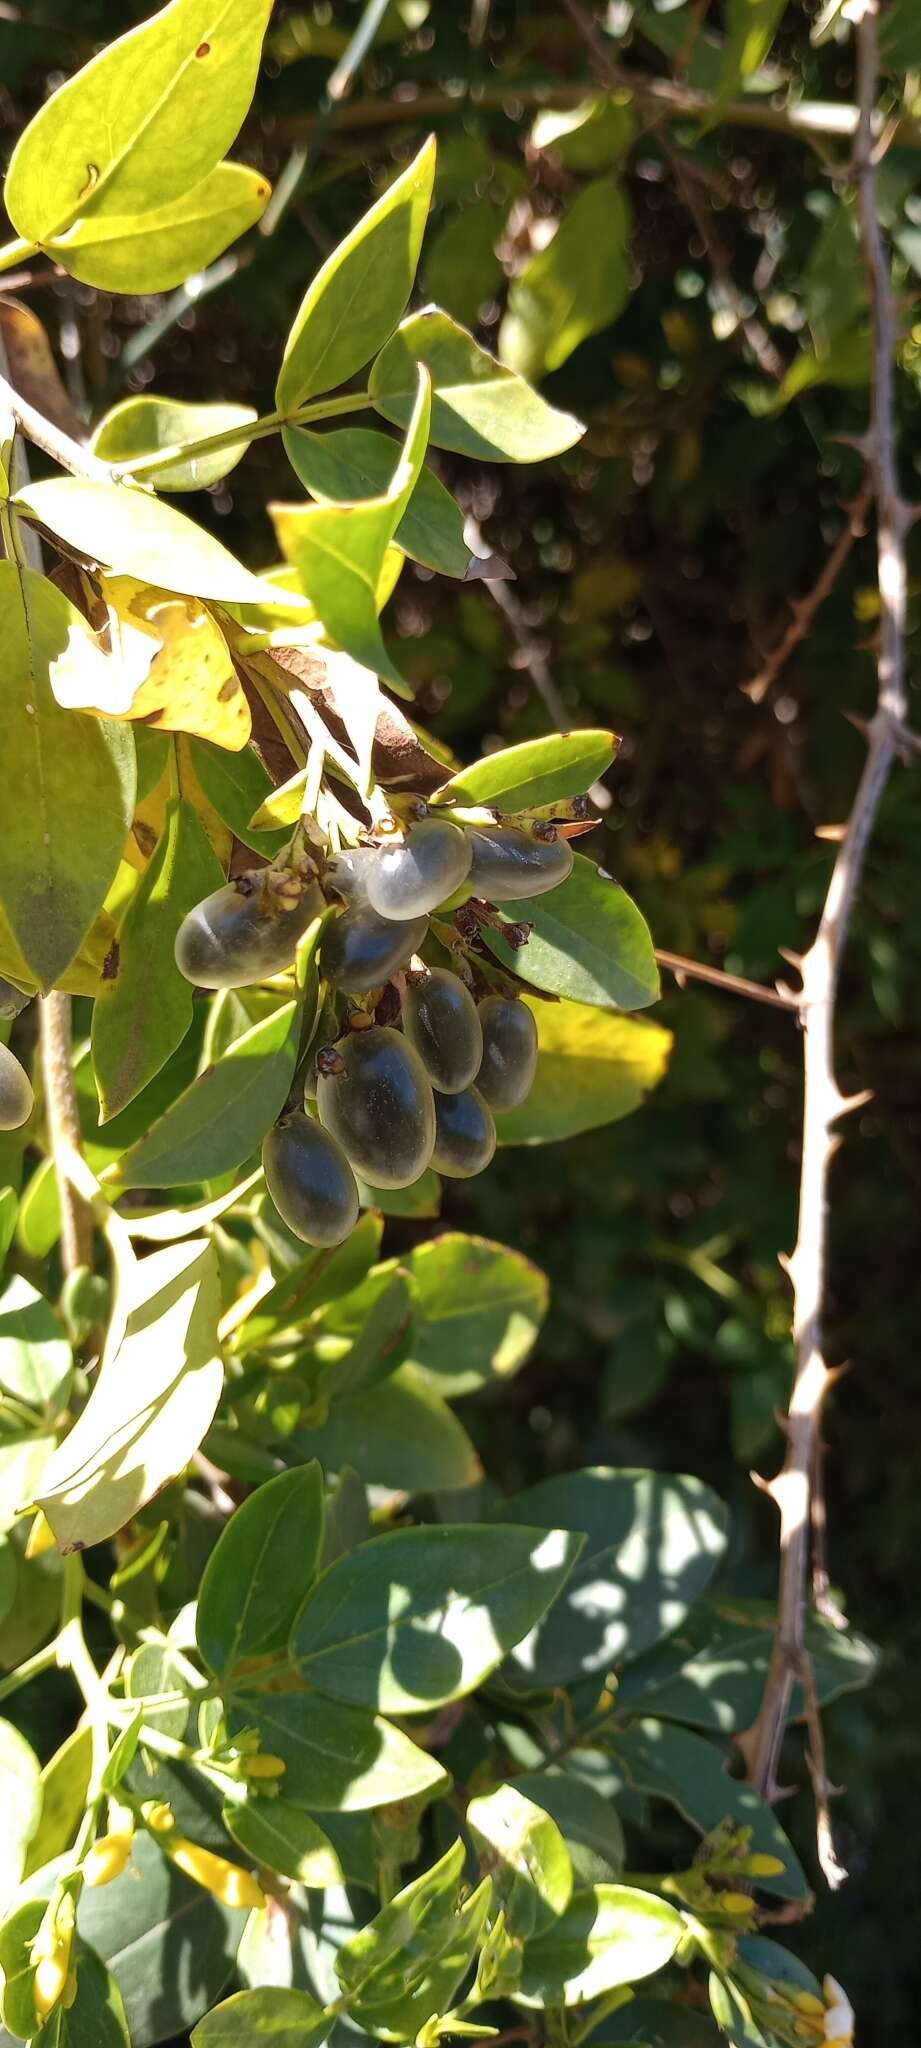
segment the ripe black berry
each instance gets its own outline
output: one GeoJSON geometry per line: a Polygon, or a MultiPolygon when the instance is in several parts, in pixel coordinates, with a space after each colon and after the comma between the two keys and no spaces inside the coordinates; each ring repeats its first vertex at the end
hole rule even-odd
{"type": "Polygon", "coordinates": [[[436,1135],[432,1163],[439,1172],[450,1178],[469,1178],[481,1172],[489,1165],[496,1148],[496,1129],[491,1111],[476,1088],[470,1088],[460,1093],[435,1096],[436,1135]]]}
{"type": "Polygon", "coordinates": [[[32,1111],[34,1098],[31,1083],[27,1074],[19,1061],[6,1045],[0,1044],[0,1130],[10,1130],[18,1128],[27,1121],[32,1111]]]}
{"type": "Polygon", "coordinates": [[[476,1079],[477,1088],[493,1110],[499,1112],[516,1108],[526,1099],[534,1080],[538,1055],[538,1034],[534,1016],[521,1000],[492,995],[484,999],[478,1007],[483,1039],[482,1061],[476,1079]]]}
{"type": "Polygon", "coordinates": [[[472,858],[468,879],[471,888],[477,896],[492,902],[531,898],[555,888],[568,877],[573,865],[573,852],[567,841],[555,835],[549,840],[538,838],[518,826],[485,826],[469,830],[472,858]]]}
{"type": "Polygon", "coordinates": [[[433,1087],[446,1094],[456,1094],[469,1086],[476,1076],[482,1055],[482,1032],[475,1002],[458,976],[446,970],[436,968],[410,980],[403,1006],[404,1031],[420,1056],[433,1087]]]}
{"type": "Polygon", "coordinates": [[[319,959],[321,972],[332,987],[359,994],[384,983],[407,962],[420,946],[428,930],[428,919],[421,917],[399,923],[381,918],[367,905],[348,909],[329,924],[323,938],[319,959]]]}
{"type": "Polygon", "coordinates": [[[250,986],[285,970],[293,961],[298,941],[325,906],[317,885],[309,884],[290,908],[277,908],[265,880],[268,870],[240,877],[240,882],[227,884],[194,907],[183,920],[175,940],[175,960],[183,976],[194,985],[212,990],[250,986]]]}
{"type": "Polygon", "coordinates": [[[321,1123],[341,1144],[356,1172],[376,1187],[409,1186],[429,1165],[435,1140],[435,1107],[431,1088],[419,1055],[401,1034],[389,1028],[373,1027],[341,1041],[342,1072],[318,1075],[317,1104],[321,1123]]]}
{"type": "Polygon", "coordinates": [[[296,1235],[308,1244],[319,1247],[337,1245],[348,1236],[358,1220],[359,1198],[354,1176],[344,1152],[334,1138],[311,1118],[299,1112],[269,1132],[263,1144],[262,1161],[268,1191],[281,1218],[296,1235]]]}
{"type": "Polygon", "coordinates": [[[367,878],[368,901],[381,917],[404,920],[430,912],[454,893],[465,879],[471,862],[471,848],[466,835],[446,820],[430,816],[413,825],[405,838],[381,847],[367,878]]]}

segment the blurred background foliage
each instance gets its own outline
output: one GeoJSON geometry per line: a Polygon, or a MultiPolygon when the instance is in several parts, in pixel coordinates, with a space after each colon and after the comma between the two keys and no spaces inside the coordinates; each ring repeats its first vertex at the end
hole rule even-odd
{"type": "MultiPolygon", "coordinates": [[[[853,51],[840,21],[816,44],[811,9],[758,5],[770,53],[740,45],[738,5],[612,0],[604,13],[512,0],[389,0],[347,99],[331,103],[326,88],[363,15],[355,0],[276,6],[256,104],[236,153],[281,180],[288,206],[184,293],[123,301],[39,269],[12,283],[46,323],[76,407],[89,418],[132,390],[268,404],[274,360],[309,273],[433,127],[440,141],[437,205],[424,256],[423,288],[588,425],[584,442],[559,462],[521,471],[436,458],[476,527],[515,580],[466,589],[408,563],[389,616],[425,724],[463,759],[562,723],[613,722],[624,736],[590,850],[637,898],[661,947],[769,984],[810,937],[863,756],[857,721],[874,703],[875,562],[872,536],[847,544],[834,588],[776,675],[769,659],[844,529],[863,477],[853,438],[867,423],[867,313],[837,107],[853,100],[853,51]],[[675,112],[675,93],[713,95],[710,114],[675,112]],[[808,133],[788,111],[811,103],[808,133]]],[[[488,1176],[445,1190],[444,1221],[519,1245],[549,1272],[553,1306],[535,1357],[516,1380],[462,1405],[492,1481],[504,1490],[595,1460],[695,1471],[733,1503],[733,1592],[771,1598],[776,1583],[775,1513],[747,1476],[776,1469],[790,1372],[789,1293],[776,1254],[794,1241],[801,1079],[796,1025],[787,1012],[666,975],[659,1015],[676,1033],[670,1075],[636,1117],[551,1150],[502,1152],[488,1176]]],[[[883,1649],[876,1685],[832,1708],[827,1730],[847,1888],[830,1902],[816,1871],[800,1731],[789,1735],[786,1778],[800,1788],[782,1812],[819,1891],[815,1917],[795,1934],[800,1954],[847,1983],[868,2045],[908,2041],[917,2007],[917,1604],[907,1595],[921,1538],[917,1469],[917,1205],[921,1168],[919,805],[917,776],[899,770],[886,796],[855,921],[840,1004],[839,1070],[845,1091],[872,1088],[835,1165],[829,1357],[852,1362],[826,1413],[831,1574],[853,1621],[883,1649]]],[[[150,10],[139,0],[29,0],[0,8],[0,95],[11,139],[64,74],[150,10]]],[[[880,173],[905,325],[898,390],[904,487],[914,496],[921,453],[921,131],[905,116],[880,173]]],[[[256,567],[273,558],[266,502],[295,495],[281,446],[262,439],[234,475],[188,507],[256,567]]],[[[921,23],[915,0],[901,0],[883,21],[894,108],[918,87],[921,23]]],[[[391,1222],[390,1248],[408,1248],[434,1226],[391,1222]]],[[[921,541],[915,528],[909,558],[917,594],[921,541]]]]}

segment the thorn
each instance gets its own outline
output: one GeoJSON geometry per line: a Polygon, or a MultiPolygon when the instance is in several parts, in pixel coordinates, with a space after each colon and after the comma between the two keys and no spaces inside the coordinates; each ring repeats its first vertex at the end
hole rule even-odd
{"type": "Polygon", "coordinates": [[[752,1483],[758,1491],[770,1498],[779,1511],[780,1505],[776,1489],[776,1480],[769,1480],[752,1470],[749,1475],[752,1483]]]}
{"type": "Polygon", "coordinates": [[[790,949],[779,947],[778,950],[783,959],[798,972],[802,971],[805,956],[801,955],[790,949]]]}
{"type": "Polygon", "coordinates": [[[842,843],[847,835],[849,825],[845,822],[841,824],[833,824],[814,827],[814,836],[818,839],[835,843],[842,843]]]}
{"type": "Polygon", "coordinates": [[[868,720],[859,714],[849,711],[845,711],[844,716],[865,738],[869,736],[870,728],[870,724],[868,720]]]}
{"type": "Polygon", "coordinates": [[[837,1105],[832,1114],[835,1118],[852,1113],[874,1100],[874,1089],[867,1088],[847,1097],[837,1092],[837,1105]]]}
{"type": "Polygon", "coordinates": [[[847,433],[836,433],[828,437],[832,442],[854,449],[868,465],[875,459],[877,451],[877,437],[874,429],[867,429],[862,435],[851,435],[847,433]]]}

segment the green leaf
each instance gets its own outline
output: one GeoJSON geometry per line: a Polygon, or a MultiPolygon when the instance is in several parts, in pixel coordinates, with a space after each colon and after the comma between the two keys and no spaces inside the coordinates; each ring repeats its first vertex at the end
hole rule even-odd
{"type": "Polygon", "coordinates": [[[431,1787],[448,1786],[442,1766],[386,1720],[363,1711],[304,1692],[241,1695],[230,1716],[237,1727],[256,1727],[264,1753],[280,1756],[286,1763],[285,1794],[294,1803],[315,1811],[352,1812],[408,1798],[431,1787]]]}
{"type": "Polygon", "coordinates": [[[356,1289],[373,1264],[380,1247],[383,1226],[380,1217],[366,1213],[343,1245],[307,1254],[261,1299],[234,1334],[234,1349],[243,1354],[303,1326],[309,1316],[329,1302],[356,1289]]]}
{"type": "Polygon", "coordinates": [[[413,1313],[408,1277],[402,1269],[396,1269],[389,1276],[373,1302],[365,1319],[350,1348],[341,1354],[330,1368],[330,1394],[334,1401],[353,1396],[377,1386],[399,1368],[405,1358],[409,1343],[413,1313]]]}
{"type": "Polygon", "coordinates": [[[477,1237],[452,1232],[431,1239],[416,1248],[405,1262],[411,1276],[415,1313],[409,1357],[434,1389],[450,1400],[494,1381],[502,1382],[518,1371],[530,1353],[547,1312],[550,1291],[544,1273],[520,1253],[477,1237]]]}
{"type": "Polygon", "coordinates": [[[232,1170],[251,1157],[284,1104],[293,1080],[300,1040],[301,1006],[297,1000],[285,1004],[240,1037],[179,1096],[151,1129],[132,1146],[110,1172],[120,1187],[168,1188],[212,1179],[232,1170]]]}
{"type": "Polygon", "coordinates": [[[262,216],[272,189],[263,174],[238,164],[221,163],[190,191],[146,212],[122,216],[106,211],[84,215],[66,235],[46,241],[44,246],[72,276],[103,290],[137,294],[171,289],[204,268],[262,216]]]}
{"type": "Polygon", "coordinates": [[[664,1991],[660,1996],[654,1995],[633,1997],[605,2021],[603,2030],[605,2041],[613,2048],[613,2044],[643,2044],[643,2048],[725,2048],[725,2040],[706,2014],[673,2002],[664,1991]]]}
{"type": "Polygon", "coordinates": [[[682,1914],[664,1901],[632,1887],[602,1884],[575,1895],[569,1907],[553,1926],[526,1943],[520,1987],[514,1997],[532,2007],[561,2002],[572,2006],[653,1974],[667,1965],[684,1933],[682,1914]]]}
{"type": "Polygon", "coordinates": [[[0,1999],[3,2019],[10,2033],[22,2039],[30,2039],[37,2030],[38,2024],[33,1986],[34,1972],[30,1948],[43,1920],[47,1897],[31,1899],[20,1905],[0,1927],[0,1999]]]}
{"type": "Polygon", "coordinates": [[[107,1886],[83,1890],[78,1913],[78,1932],[108,1963],[120,1988],[134,2048],[146,2048],[186,2031],[220,1995],[229,1978],[246,1913],[222,1907],[211,1894],[185,1877],[164,1856],[154,1837],[142,1829],[135,1835],[131,1859],[123,1875],[107,1886]]]}
{"type": "MultiPolygon", "coordinates": [[[[297,476],[314,498],[327,503],[358,503],[385,495],[392,482],[400,455],[399,446],[389,436],[363,428],[348,428],[321,434],[294,427],[283,430],[284,446],[297,476]]],[[[409,504],[395,532],[395,541],[409,556],[440,573],[463,579],[473,558],[463,538],[463,514],[451,494],[430,469],[423,466],[409,504]]]]}
{"type": "Polygon", "coordinates": [[[664,1799],[704,1835],[729,1817],[752,1829],[751,1851],[776,1856],[784,1866],[780,1874],[758,1878],[758,1887],[784,1898],[801,1899],[808,1896],[807,1881],[795,1853],[769,1807],[762,1802],[752,1787],[728,1775],[724,1754],[696,1733],[652,1719],[636,1721],[616,1735],[616,1758],[635,1788],[664,1799]]]}
{"type": "MultiPolygon", "coordinates": [[[[258,416],[251,407],[225,403],[191,403],[144,393],[120,401],[100,421],[92,434],[92,449],[104,461],[115,464],[130,463],[176,446],[226,432],[237,426],[245,427],[258,416]]],[[[245,434],[240,441],[215,453],[196,456],[145,472],[148,483],[155,489],[176,492],[205,489],[227,476],[250,446],[245,434]]]]}
{"type": "Polygon", "coordinates": [[[39,1824],[41,1812],[41,1774],[38,1759],[23,1735],[7,1721],[0,1719],[0,1792],[4,1821],[0,1859],[0,1915],[4,1914],[15,1896],[24,1867],[29,1844],[39,1824]]]}
{"type": "Polygon", "coordinates": [[[336,1562],[308,1594],[291,1631],[291,1652],[304,1679],[332,1698],[393,1713],[426,1711],[473,1691],[546,1612],[566,1582],[582,1545],[566,1531],[443,1525],[390,1532],[336,1562]]]}
{"type": "Polygon", "coordinates": [[[66,1405],[72,1374],[71,1349],[58,1318],[49,1303],[21,1275],[13,1275],[0,1297],[0,1388],[20,1401],[52,1416],[66,1405]]]}
{"type": "Polygon", "coordinates": [[[71,1847],[84,1812],[92,1767],[92,1728],[86,1723],[74,1729],[41,1770],[41,1811],[38,1826],[30,1841],[23,1874],[28,1877],[71,1847]]]}
{"type": "Polygon", "coordinates": [[[93,1066],[104,1123],[119,1113],[156,1075],[184,1038],[192,1022],[194,990],[175,964],[174,941],[185,914],[221,884],[224,875],[193,806],[179,799],[169,806],[163,833],[118,929],[94,1007],[92,1022],[93,1066]]]}
{"type": "Polygon", "coordinates": [[[258,1489],[232,1515],[209,1558],[201,1584],[195,1633],[201,1654],[214,1673],[232,1675],[238,1666],[253,1659],[261,1659],[285,1647],[306,1588],[316,1574],[323,1540],[324,1506],[323,1474],[317,1462],[285,1472],[258,1489]]]}
{"type": "Polygon", "coordinates": [[[524,380],[481,348],[468,331],[434,307],[406,319],[373,364],[368,390],[378,411],[391,422],[405,427],[415,405],[419,364],[429,369],[433,388],[431,438],[435,445],[492,461],[535,462],[563,452],[580,438],[584,430],[578,420],[549,406],[524,380]]]}
{"type": "Polygon", "coordinates": [[[706,1485],[691,1477],[597,1467],[541,1482],[518,1497],[502,1511],[508,1522],[582,1530],[587,1538],[580,1559],[553,1610],[503,1667],[503,1679],[519,1691],[568,1683],[587,1673],[605,1672],[675,1629],[708,1583],[725,1547],[726,1514],[722,1504],[706,1485]]]}
{"type": "Polygon", "coordinates": [[[588,98],[573,108],[541,110],[532,124],[530,140],[535,148],[551,150],[567,168],[583,174],[597,172],[621,160],[633,140],[636,124],[631,95],[626,88],[607,95],[588,98]]]}
{"type": "Polygon", "coordinates": [[[468,1435],[445,1402],[408,1363],[381,1385],[335,1403],[327,1421],[315,1429],[298,1431],[292,1443],[303,1456],[317,1456],[328,1470],[337,1471],[350,1464],[365,1482],[405,1491],[461,1487],[473,1484],[482,1475],[478,1456],[468,1435]]]}
{"type": "Polygon", "coordinates": [[[412,162],[331,254],[314,278],[302,302],[288,338],[276,391],[277,410],[289,414],[310,397],[343,383],[374,356],[395,328],[412,289],[433,187],[435,163],[435,140],[429,138],[412,162]]]}
{"type": "Polygon", "coordinates": [[[609,730],[588,729],[566,733],[549,734],[494,753],[453,775],[429,800],[432,804],[492,805],[504,812],[515,813],[585,793],[613,762],[619,737],[609,730]]]}
{"type": "Polygon", "coordinates": [[[211,1243],[195,1239],[157,1251],[135,1266],[124,1337],[116,1353],[105,1358],[86,1406],[42,1474],[40,1502],[63,1551],[96,1543],[117,1532],[138,1510],[182,1470],[208,1430],[220,1396],[224,1376],[215,1333],[221,1302],[216,1254],[211,1243]]]}
{"type": "Polygon", "coordinates": [[[93,558],[108,568],[136,577],[143,583],[184,595],[230,603],[263,602],[272,588],[244,568],[217,540],[185,515],[138,487],[96,482],[68,475],[29,485],[18,493],[15,502],[81,557],[93,558]]]}
{"type": "Polygon", "coordinates": [[[334,2016],[326,2013],[305,1990],[266,1986],[258,1989],[239,1991],[205,2015],[192,2034],[192,2048],[253,2048],[253,2044],[265,2040],[275,2044],[275,2048],[310,2048],[326,2039],[334,2024],[334,2016]]]}
{"type": "Polygon", "coordinates": [[[769,52],[786,5],[786,0],[728,0],[727,15],[727,35],[723,53],[722,69],[709,119],[711,124],[719,112],[738,91],[743,82],[759,69],[769,52]]]}
{"type": "Polygon", "coordinates": [[[537,1022],[539,1047],[537,1071],[531,1091],[522,1107],[495,1118],[501,1145],[532,1145],[554,1142],[623,1118],[641,1105],[646,1094],[664,1078],[673,1041],[671,1032],[650,1020],[621,1015],[565,999],[553,1004],[524,997],[537,1022]]]}
{"type": "Polygon", "coordinates": [[[373,672],[398,682],[402,680],[383,642],[378,621],[381,608],[380,582],[387,550],[408,507],[421,471],[428,440],[431,411],[431,388],[426,372],[419,373],[418,390],[399,463],[385,495],[354,505],[273,506],[272,516],[281,548],[296,569],[304,591],[316,609],[328,634],[338,645],[373,672]]]}
{"type": "Polygon", "coordinates": [[[517,1791],[551,1816],[565,1841],[577,1880],[585,1884],[619,1877],[624,1867],[625,1847],[623,1828],[617,1809],[591,1786],[559,1769],[552,1768],[539,1772],[521,1774],[514,1780],[517,1791]]]}
{"type": "Polygon", "coordinates": [[[284,1875],[309,1889],[323,1889],[344,1883],[343,1871],[333,1845],[310,1815],[283,1798],[252,1796],[247,1802],[226,1805],[223,1818],[230,1835],[252,1860],[284,1875]]]}
{"type": "Polygon", "coordinates": [[[506,209],[486,195],[473,199],[446,221],[426,244],[423,278],[425,296],[458,320],[474,326],[483,305],[499,294],[504,282],[503,266],[496,252],[496,244],[502,232],[506,209]]]}
{"type": "Polygon", "coordinates": [[[50,678],[55,662],[103,662],[88,625],[62,592],[37,573],[4,560],[0,564],[0,637],[4,653],[4,768],[9,794],[0,814],[0,900],[21,952],[45,991],[49,990],[68,967],[99,911],[115,875],[134,810],[135,759],[133,735],[124,726],[62,709],[55,700],[50,678]]]}
{"type": "Polygon", "coordinates": [[[541,898],[502,905],[503,916],[511,923],[526,922],[534,926],[526,947],[515,950],[495,929],[483,926],[483,938],[496,957],[537,987],[601,1009],[636,1010],[659,999],[659,979],[649,929],[632,900],[587,859],[576,854],[572,872],[564,882],[541,898]]]}
{"type": "Polygon", "coordinates": [[[201,739],[192,739],[190,743],[191,758],[196,774],[207,799],[236,837],[256,852],[271,858],[290,837],[290,829],[252,829],[250,820],[274,787],[271,778],[251,746],[233,753],[201,739]]]}
{"type": "Polygon", "coordinates": [[[558,1917],[568,1906],[573,1890],[573,1867],[561,1832],[549,1814],[514,1785],[506,1784],[469,1802],[466,1819],[471,1828],[489,1848],[488,1866],[494,1879],[497,1901],[504,1911],[511,1933],[525,1939],[558,1917]]]}
{"type": "Polygon", "coordinates": [[[34,2048],[131,2048],[125,2009],[117,1983],[99,1957],[90,1950],[83,1949],[76,1954],[74,1965],[76,1988],[72,2004],[58,2007],[34,2037],[34,2048]]]}
{"type": "Polygon", "coordinates": [[[16,1241],[29,1256],[44,1259],[58,1240],[61,1232],[60,1190],[54,1160],[49,1156],[38,1165],[22,1193],[15,1218],[16,1241]]]}
{"type": "MultiPolygon", "coordinates": [[[[774,1639],[775,1610],[767,1603],[735,1598],[724,1606],[708,1600],[698,1601],[676,1633],[624,1669],[618,1691],[618,1705],[719,1732],[746,1729],[754,1719],[762,1696],[774,1639]]],[[[871,1642],[852,1631],[843,1632],[814,1614],[806,1623],[806,1640],[820,1705],[871,1682],[878,1656],[871,1642]]],[[[805,1710],[799,1686],[791,1700],[790,1717],[797,1720],[805,1710]]]]}
{"type": "Polygon", "coordinates": [[[32,120],[15,149],[7,177],[4,200],[18,235],[42,245],[61,235],[76,220],[142,214],[188,192],[214,168],[234,140],[252,97],[271,0],[173,0],[159,13],[107,47],[59,89],[32,120]]]}
{"type": "Polygon", "coordinates": [[[458,1902],[458,1885],[464,1861],[463,1843],[457,1842],[436,1865],[405,1888],[371,1922],[339,1949],[335,1968],[354,2015],[369,2032],[384,2038],[413,2041],[428,2018],[448,2011],[479,1946],[491,1900],[489,1879],[469,1899],[458,1902]]]}
{"type": "Polygon", "coordinates": [[[398,1189],[378,1189],[356,1176],[362,1206],[377,1209],[385,1216],[426,1220],[437,1219],[441,1210],[441,1181],[433,1169],[429,1168],[409,1187],[398,1189]]]}
{"type": "Polygon", "coordinates": [[[551,241],[532,256],[510,285],[506,312],[498,334],[501,360],[523,375],[537,379],[561,366],[586,338],[611,326],[629,301],[631,282],[630,240],[633,215],[619,179],[610,174],[586,184],[564,214],[551,241]]]}

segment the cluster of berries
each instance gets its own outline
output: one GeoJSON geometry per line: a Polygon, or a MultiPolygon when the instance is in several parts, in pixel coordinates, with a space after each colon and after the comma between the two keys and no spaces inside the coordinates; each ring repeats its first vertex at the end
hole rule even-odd
{"type": "Polygon", "coordinates": [[[315,1053],[302,1108],[290,1107],[264,1141],[263,1162],[267,1186],[280,1215],[297,1235],[314,1246],[332,1246],[347,1237],[357,1220],[360,1197],[356,1177],[378,1188],[405,1188],[431,1165],[447,1177],[468,1178],[488,1166],[496,1146],[494,1113],[519,1107],[532,1087],[537,1061],[537,1031],[531,1011],[514,995],[487,993],[478,1003],[460,973],[418,961],[433,912],[474,897],[485,906],[527,899],[557,887],[572,870],[572,849],[553,824],[464,826],[428,813],[399,836],[337,852],[323,866],[322,883],[285,868],[253,871],[214,893],[187,915],[176,938],[176,960],[184,976],[197,985],[219,990],[253,984],[290,967],[299,939],[331,898],[343,907],[325,929],[318,957],[327,988],[346,999],[343,1035],[315,1053]],[[370,1012],[358,1000],[378,990],[389,997],[370,1012]]]}

